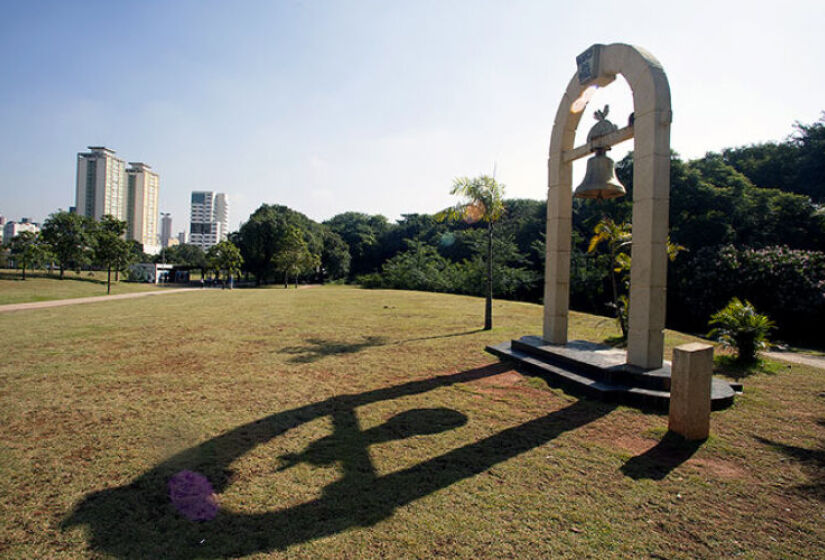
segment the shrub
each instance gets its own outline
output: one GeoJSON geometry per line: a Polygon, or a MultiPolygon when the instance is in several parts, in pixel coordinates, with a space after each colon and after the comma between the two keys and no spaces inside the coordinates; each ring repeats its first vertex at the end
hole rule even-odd
{"type": "Polygon", "coordinates": [[[386,287],[382,277],[378,272],[356,276],[355,283],[366,289],[381,289],[386,287]]]}
{"type": "Polygon", "coordinates": [[[689,330],[700,330],[706,325],[710,315],[724,306],[735,296],[747,300],[774,320],[778,328],[776,335],[798,344],[821,344],[820,329],[825,316],[825,253],[790,249],[786,247],[742,248],[727,245],[699,249],[684,259],[678,259],[669,268],[669,304],[668,315],[671,327],[689,330]]]}
{"type": "Polygon", "coordinates": [[[718,339],[725,344],[735,348],[737,352],[737,361],[744,363],[754,362],[757,356],[757,352],[766,345],[769,332],[774,328],[774,323],[765,315],[759,314],[748,300],[744,302],[735,297],[725,307],[712,315],[709,325],[715,327],[710,331],[709,336],[718,339]]]}

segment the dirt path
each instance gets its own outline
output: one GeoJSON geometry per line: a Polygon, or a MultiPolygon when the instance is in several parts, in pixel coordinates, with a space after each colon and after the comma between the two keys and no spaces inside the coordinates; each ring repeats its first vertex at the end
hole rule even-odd
{"type": "Polygon", "coordinates": [[[821,369],[825,369],[825,357],[811,355],[792,352],[786,352],[772,351],[770,352],[763,352],[763,355],[771,359],[810,366],[821,369]]]}
{"type": "Polygon", "coordinates": [[[105,301],[143,297],[185,292],[189,291],[200,290],[200,288],[176,288],[163,290],[112,295],[75,298],[67,299],[0,305],[0,313],[62,306],[105,301]]]}

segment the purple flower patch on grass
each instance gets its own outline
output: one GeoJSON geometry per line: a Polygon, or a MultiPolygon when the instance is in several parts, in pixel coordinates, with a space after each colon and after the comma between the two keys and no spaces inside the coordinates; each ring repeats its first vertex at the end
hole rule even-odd
{"type": "Polygon", "coordinates": [[[178,512],[191,521],[204,521],[213,519],[216,515],[218,510],[218,500],[213,488],[207,478],[202,474],[187,470],[182,470],[171,477],[168,484],[170,500],[178,512]]]}

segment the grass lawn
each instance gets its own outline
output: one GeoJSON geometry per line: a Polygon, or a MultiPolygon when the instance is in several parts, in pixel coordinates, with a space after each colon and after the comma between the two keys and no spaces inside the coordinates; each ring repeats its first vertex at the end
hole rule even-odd
{"type": "MultiPolygon", "coordinates": [[[[0,270],[0,305],[107,295],[106,284],[106,272],[96,271],[92,272],[84,271],[79,275],[74,272],[65,272],[63,281],[59,280],[58,272],[51,274],[41,271],[27,271],[27,277],[25,281],[21,280],[21,272],[16,270],[0,270]]],[[[163,287],[150,284],[131,282],[115,282],[113,273],[112,278],[111,295],[156,290],[163,287]]]]}
{"type": "MultiPolygon", "coordinates": [[[[667,417],[576,398],[509,369],[482,351],[486,344],[541,331],[541,306],[496,301],[493,331],[481,331],[483,300],[459,296],[322,287],[298,290],[211,290],[0,315],[0,333],[5,347],[0,376],[0,558],[18,558],[388,558],[821,558],[825,547],[825,373],[804,366],[782,366],[778,373],[761,373],[745,379],[745,392],[732,408],[712,414],[712,437],[700,446],[673,446],[664,440],[667,417]],[[196,478],[187,502],[178,481],[203,475],[218,497],[195,497],[196,478]],[[192,522],[185,515],[210,517],[217,505],[216,517],[192,522]]],[[[573,313],[571,338],[602,340],[616,334],[612,320],[573,313]]],[[[691,338],[668,332],[668,349],[691,338]]]]}

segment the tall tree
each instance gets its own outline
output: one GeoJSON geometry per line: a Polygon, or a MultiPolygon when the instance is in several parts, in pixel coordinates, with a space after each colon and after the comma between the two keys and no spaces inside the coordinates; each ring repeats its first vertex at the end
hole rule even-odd
{"type": "Polygon", "coordinates": [[[345,278],[349,272],[351,261],[351,257],[348,246],[344,240],[337,234],[325,227],[323,235],[323,250],[321,256],[321,265],[323,270],[324,276],[330,279],[338,279],[345,278]]]}
{"type": "Polygon", "coordinates": [[[26,269],[40,265],[47,255],[47,251],[38,233],[27,231],[22,231],[11,239],[8,244],[9,252],[16,264],[21,266],[22,274],[22,280],[26,280],[26,269]]]}
{"type": "Polygon", "coordinates": [[[60,280],[64,278],[64,269],[74,266],[79,270],[80,266],[87,263],[92,251],[92,232],[94,228],[94,220],[75,213],[59,211],[50,215],[44,223],[41,234],[43,239],[48,245],[51,252],[56,258],[60,271],[60,280]]]}
{"type": "Polygon", "coordinates": [[[284,217],[273,206],[263,205],[250,216],[249,220],[242,225],[238,233],[237,242],[244,259],[246,268],[255,275],[256,285],[263,283],[273,270],[273,258],[283,236],[286,225],[284,217]]]}
{"type": "MultiPolygon", "coordinates": [[[[380,266],[384,256],[383,238],[392,228],[385,217],[381,215],[371,215],[355,212],[347,212],[337,215],[323,223],[345,241],[349,248],[351,257],[350,277],[353,278],[359,275],[377,271],[380,266]]],[[[399,248],[403,245],[399,241],[399,248]]]]}
{"type": "MultiPolygon", "coordinates": [[[[281,205],[262,204],[233,237],[240,250],[245,262],[246,269],[255,274],[258,286],[275,272],[283,272],[282,268],[276,267],[275,257],[280,253],[288,253],[294,241],[290,236],[295,232],[301,237],[310,255],[317,257],[322,253],[324,244],[322,226],[300,213],[281,205]]],[[[286,261],[281,257],[278,264],[283,265],[286,261]]]]}
{"type": "Polygon", "coordinates": [[[312,253],[300,229],[296,226],[290,225],[281,241],[273,260],[276,269],[284,275],[284,288],[288,287],[289,275],[293,275],[295,282],[296,289],[300,275],[320,265],[320,259],[318,255],[312,253]]]}
{"type": "Polygon", "coordinates": [[[469,223],[482,222],[487,224],[487,247],[486,264],[487,272],[486,276],[484,330],[492,329],[493,266],[493,233],[494,225],[502,216],[505,208],[503,198],[504,185],[500,184],[491,176],[483,175],[472,179],[465,177],[455,179],[450,193],[464,198],[454,207],[440,214],[441,217],[459,218],[469,223]]]}
{"type": "Polygon", "coordinates": [[[236,245],[228,240],[224,240],[210,247],[206,254],[206,258],[209,268],[215,272],[216,278],[220,277],[221,273],[225,273],[224,277],[230,279],[230,290],[232,287],[232,279],[240,274],[241,267],[243,264],[243,258],[240,251],[236,245]]]}
{"type": "Polygon", "coordinates": [[[825,201],[825,112],[823,112],[819,120],[811,125],[806,125],[799,123],[795,123],[796,134],[792,136],[791,142],[798,148],[799,152],[797,176],[797,182],[798,192],[809,195],[814,201],[821,202],[825,201]]]}
{"type": "Polygon", "coordinates": [[[113,269],[118,270],[126,263],[131,252],[131,244],[124,238],[128,224],[110,215],[104,215],[101,219],[94,231],[94,258],[97,263],[107,268],[107,295],[111,290],[111,274],[113,269]]]}

